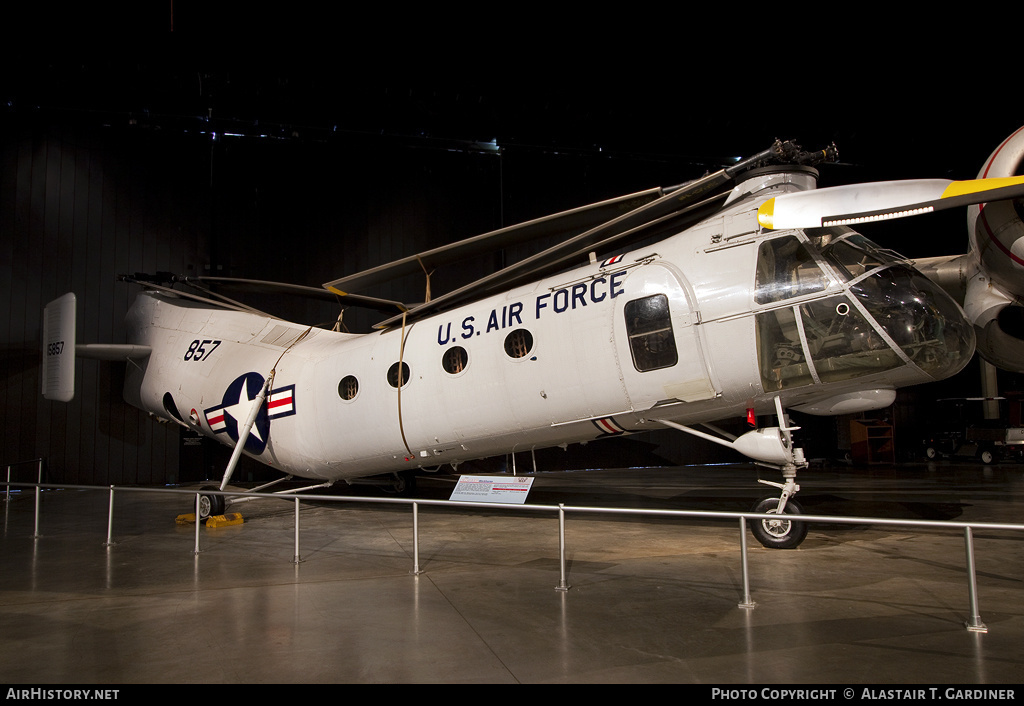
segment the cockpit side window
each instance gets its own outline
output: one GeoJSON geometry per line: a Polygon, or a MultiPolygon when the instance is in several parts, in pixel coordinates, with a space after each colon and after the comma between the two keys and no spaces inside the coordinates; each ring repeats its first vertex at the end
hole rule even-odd
{"type": "Polygon", "coordinates": [[[826,289],[829,283],[828,279],[811,255],[803,243],[793,236],[787,236],[762,242],[759,248],[755,284],[755,301],[759,304],[769,304],[788,299],[820,292],[826,289]]]}
{"type": "Polygon", "coordinates": [[[667,295],[659,294],[625,303],[624,313],[627,333],[634,365],[638,371],[642,372],[674,366],[678,359],[667,295]]]}

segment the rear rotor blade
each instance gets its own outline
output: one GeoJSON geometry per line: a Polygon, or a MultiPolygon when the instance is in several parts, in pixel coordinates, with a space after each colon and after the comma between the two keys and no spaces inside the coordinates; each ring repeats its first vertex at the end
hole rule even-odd
{"type": "MultiPolygon", "coordinates": [[[[709,192],[719,188],[732,177],[719,172],[688,184],[638,208],[496,272],[476,280],[470,284],[412,308],[405,319],[416,318],[511,284],[519,279],[533,275],[555,264],[563,264],[571,255],[583,252],[599,243],[606,246],[638,229],[687,210],[694,205],[709,192]]],[[[399,324],[403,317],[393,317],[376,325],[375,328],[385,328],[399,324]]]]}
{"type": "Polygon", "coordinates": [[[439,266],[520,243],[555,235],[582,232],[662,196],[666,191],[660,187],[619,197],[507,227],[403,258],[323,284],[323,288],[338,295],[351,296],[351,292],[363,290],[371,286],[396,279],[401,276],[432,270],[439,266]]]}

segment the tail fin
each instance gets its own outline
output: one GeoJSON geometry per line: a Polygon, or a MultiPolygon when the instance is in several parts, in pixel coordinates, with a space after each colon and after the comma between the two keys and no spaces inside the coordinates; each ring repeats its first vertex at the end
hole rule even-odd
{"type": "Polygon", "coordinates": [[[45,399],[67,402],[74,398],[75,386],[75,357],[111,361],[124,361],[144,358],[152,353],[150,346],[129,344],[76,344],[76,296],[72,293],[68,293],[51,302],[44,308],[42,366],[42,393],[45,399]]]}
{"type": "Polygon", "coordinates": [[[44,309],[42,364],[42,394],[47,399],[67,402],[73,398],[75,386],[75,339],[76,317],[76,296],[72,293],[68,293],[49,303],[44,309]]]}

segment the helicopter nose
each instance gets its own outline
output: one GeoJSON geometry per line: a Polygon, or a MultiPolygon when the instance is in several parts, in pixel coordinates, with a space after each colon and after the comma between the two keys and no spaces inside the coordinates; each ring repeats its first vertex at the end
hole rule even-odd
{"type": "Polygon", "coordinates": [[[969,362],[974,352],[976,342],[973,328],[960,307],[939,287],[919,273],[909,267],[897,266],[878,270],[851,287],[851,291],[906,358],[934,380],[944,379],[957,373],[969,362]]]}

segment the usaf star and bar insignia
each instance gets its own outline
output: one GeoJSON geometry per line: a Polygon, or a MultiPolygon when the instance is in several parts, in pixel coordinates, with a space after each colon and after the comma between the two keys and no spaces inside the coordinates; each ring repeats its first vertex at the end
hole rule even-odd
{"type": "MultiPolygon", "coordinates": [[[[204,410],[205,417],[208,425],[215,434],[225,432],[237,443],[239,435],[239,427],[243,426],[265,382],[265,378],[258,373],[249,372],[235,379],[226,389],[221,404],[204,410]]],[[[245,441],[244,449],[248,454],[259,455],[265,450],[269,436],[271,420],[296,414],[295,403],[294,384],[270,391],[260,409],[245,441]]]]}

